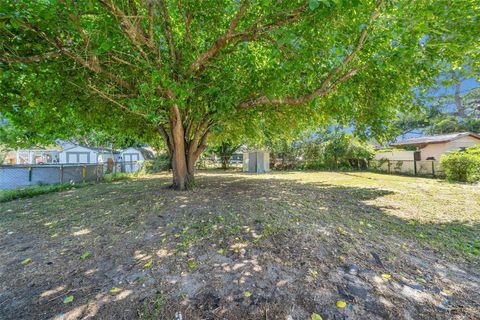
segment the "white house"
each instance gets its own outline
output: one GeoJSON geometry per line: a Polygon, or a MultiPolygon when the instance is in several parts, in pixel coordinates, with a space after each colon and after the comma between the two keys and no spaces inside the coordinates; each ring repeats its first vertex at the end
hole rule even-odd
{"type": "Polygon", "coordinates": [[[393,150],[381,151],[383,152],[377,152],[374,157],[375,160],[385,160],[404,161],[410,161],[414,160],[414,155],[415,151],[401,150],[395,150],[391,149],[393,150]]]}
{"type": "MultiPolygon", "coordinates": [[[[459,133],[455,133],[415,138],[408,139],[391,145],[396,147],[413,146],[417,148],[421,155],[421,160],[440,160],[440,158],[443,154],[453,150],[463,149],[475,145],[480,144],[480,134],[469,132],[463,132],[459,133]]],[[[391,159],[395,161],[400,159],[391,159]]]]}
{"type": "Polygon", "coordinates": [[[64,164],[85,164],[106,163],[110,161],[115,161],[115,157],[113,151],[109,149],[101,148],[94,148],[75,145],[60,152],[59,157],[59,163],[64,164]]]}

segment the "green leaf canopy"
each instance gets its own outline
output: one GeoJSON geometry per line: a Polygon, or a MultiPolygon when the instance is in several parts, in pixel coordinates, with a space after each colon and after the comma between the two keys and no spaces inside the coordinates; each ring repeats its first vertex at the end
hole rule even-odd
{"type": "Polygon", "coordinates": [[[1,55],[0,112],[17,126],[29,131],[32,139],[46,140],[96,130],[133,137],[152,142],[164,138],[167,144],[172,143],[172,127],[181,121],[186,145],[193,143],[202,151],[201,138],[213,128],[216,133],[254,134],[260,128],[282,132],[295,128],[327,124],[333,121],[376,135],[382,135],[387,125],[400,109],[409,110],[415,95],[411,88],[430,85],[444,66],[459,67],[466,63],[479,68],[480,4],[477,0],[385,0],[174,0],[38,0],[3,0],[0,5],[1,55]]]}

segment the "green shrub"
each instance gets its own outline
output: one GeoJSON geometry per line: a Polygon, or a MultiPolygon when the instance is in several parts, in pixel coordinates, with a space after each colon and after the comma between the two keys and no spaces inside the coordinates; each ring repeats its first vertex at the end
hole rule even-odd
{"type": "Polygon", "coordinates": [[[168,154],[164,154],[157,156],[154,160],[146,162],[145,163],[145,171],[148,173],[156,173],[169,170],[171,166],[170,162],[170,158],[168,154]]]}
{"type": "Polygon", "coordinates": [[[39,195],[54,192],[62,191],[71,189],[76,188],[80,188],[90,184],[91,183],[81,183],[77,184],[65,183],[61,183],[63,184],[43,185],[34,186],[18,189],[8,190],[4,190],[0,191],[0,203],[23,198],[30,198],[39,195]]]}
{"type": "Polygon", "coordinates": [[[447,180],[452,181],[468,182],[472,183],[480,181],[480,145],[467,148],[463,151],[456,151],[446,154],[441,157],[441,165],[445,173],[447,180]]]}
{"type": "Polygon", "coordinates": [[[109,173],[104,175],[103,180],[107,182],[109,182],[123,180],[127,179],[133,175],[134,174],[128,173],[116,172],[118,173],[109,173]]]}

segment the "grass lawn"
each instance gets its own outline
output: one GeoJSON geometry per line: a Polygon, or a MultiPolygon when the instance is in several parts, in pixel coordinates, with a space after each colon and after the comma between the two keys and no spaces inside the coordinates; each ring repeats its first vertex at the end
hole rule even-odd
{"type": "Polygon", "coordinates": [[[0,319],[81,319],[91,317],[102,319],[173,319],[181,314],[186,319],[310,319],[314,312],[327,319],[473,319],[480,314],[480,185],[451,184],[438,180],[358,172],[344,173],[322,172],[286,172],[258,175],[216,171],[205,171],[198,174],[196,190],[179,193],[167,188],[171,178],[166,174],[100,184],[0,203],[0,319]]]}

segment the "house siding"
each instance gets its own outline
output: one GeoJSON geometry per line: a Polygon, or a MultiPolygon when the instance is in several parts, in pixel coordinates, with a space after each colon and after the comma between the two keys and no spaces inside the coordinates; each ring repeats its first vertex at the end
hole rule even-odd
{"type": "Polygon", "coordinates": [[[59,153],[59,159],[61,164],[65,164],[70,163],[68,164],[79,163],[93,163],[91,164],[97,163],[97,152],[94,151],[90,149],[79,146],[73,148],[67,149],[59,153]],[[82,159],[78,162],[76,161],[77,157],[76,155],[81,155],[78,157],[82,159]],[[69,155],[71,160],[69,163],[69,155]]]}
{"type": "Polygon", "coordinates": [[[466,137],[463,137],[459,139],[452,141],[448,142],[445,146],[445,150],[446,152],[457,149],[462,148],[464,148],[480,144],[480,139],[475,138],[470,136],[466,137]]]}
{"type": "Polygon", "coordinates": [[[430,144],[420,150],[421,152],[421,160],[427,160],[427,158],[434,158],[435,160],[439,160],[441,156],[445,151],[445,147],[446,143],[436,143],[434,144],[430,144]]]}
{"type": "Polygon", "coordinates": [[[421,160],[425,160],[430,157],[434,157],[436,161],[441,159],[439,158],[445,153],[450,151],[468,147],[473,146],[480,143],[480,139],[469,136],[463,137],[449,142],[439,143],[430,144],[420,150],[421,152],[421,160]]]}

